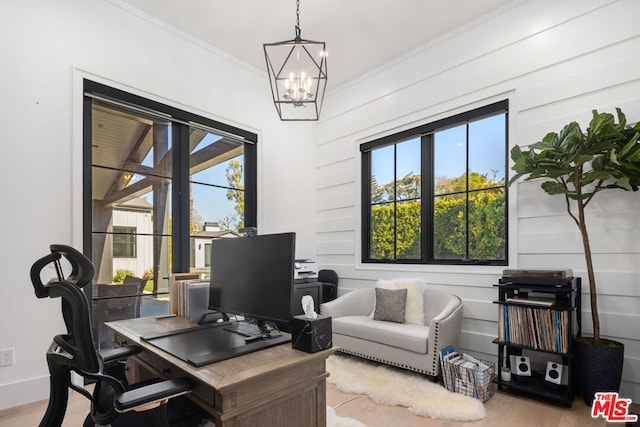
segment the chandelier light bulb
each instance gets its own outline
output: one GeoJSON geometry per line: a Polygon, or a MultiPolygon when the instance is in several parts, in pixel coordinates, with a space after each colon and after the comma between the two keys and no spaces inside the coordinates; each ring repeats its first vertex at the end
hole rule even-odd
{"type": "Polygon", "coordinates": [[[285,92],[284,98],[294,102],[294,107],[303,106],[302,103],[309,99],[313,99],[313,93],[311,92],[312,82],[311,76],[308,76],[305,71],[301,71],[299,75],[297,75],[293,72],[289,72],[288,78],[284,79],[284,84],[285,92]]]}

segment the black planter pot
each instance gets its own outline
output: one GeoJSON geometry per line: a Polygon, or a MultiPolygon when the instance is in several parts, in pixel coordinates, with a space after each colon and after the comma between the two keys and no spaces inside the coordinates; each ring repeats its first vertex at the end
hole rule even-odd
{"type": "Polygon", "coordinates": [[[621,381],[624,356],[624,346],[622,343],[610,340],[600,340],[602,344],[596,344],[591,338],[579,338],[574,341],[575,367],[575,376],[578,388],[581,392],[586,405],[591,406],[596,392],[618,392],[621,381]]]}

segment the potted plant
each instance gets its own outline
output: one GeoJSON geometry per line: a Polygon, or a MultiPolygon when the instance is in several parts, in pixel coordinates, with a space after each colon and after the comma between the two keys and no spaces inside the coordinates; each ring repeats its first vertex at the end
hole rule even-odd
{"type": "Polygon", "coordinates": [[[596,195],[606,190],[620,189],[630,191],[637,191],[640,185],[640,122],[632,126],[627,126],[625,114],[617,107],[617,122],[612,114],[594,111],[587,131],[583,132],[577,122],[568,123],[558,134],[552,132],[526,150],[514,145],[510,156],[514,162],[512,169],[517,173],[509,180],[509,185],[523,177],[525,181],[542,179],[541,188],[549,195],[563,195],[566,201],[567,212],[578,227],[582,240],[589,286],[593,331],[593,337],[575,339],[575,349],[577,381],[586,403],[591,405],[595,391],[618,391],[621,379],[624,347],[621,343],[601,338],[597,301],[597,288],[585,215],[585,209],[596,195]]]}
{"type": "Polygon", "coordinates": [[[511,380],[511,373],[510,368],[506,366],[502,366],[501,368],[500,379],[505,382],[510,382],[511,380]]]}

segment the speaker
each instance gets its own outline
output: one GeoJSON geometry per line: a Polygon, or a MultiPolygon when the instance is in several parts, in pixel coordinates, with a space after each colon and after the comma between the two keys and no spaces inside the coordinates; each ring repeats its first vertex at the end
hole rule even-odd
{"type": "Polygon", "coordinates": [[[546,381],[551,383],[560,385],[562,383],[563,375],[563,365],[555,362],[549,361],[547,364],[545,379],[546,381]]]}
{"type": "Polygon", "coordinates": [[[531,369],[530,360],[528,356],[517,356],[515,357],[516,361],[516,375],[523,376],[531,376],[531,369]]]}

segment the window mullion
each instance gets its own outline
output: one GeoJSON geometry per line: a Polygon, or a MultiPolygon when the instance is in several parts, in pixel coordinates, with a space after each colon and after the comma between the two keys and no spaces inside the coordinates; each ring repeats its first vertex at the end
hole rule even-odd
{"type": "Polygon", "coordinates": [[[465,139],[466,141],[465,164],[466,177],[465,190],[465,256],[466,260],[470,260],[470,236],[469,223],[470,225],[469,216],[469,203],[470,181],[470,175],[469,152],[470,148],[469,139],[469,123],[467,122],[465,127],[466,135],[465,139]]]}
{"type": "Polygon", "coordinates": [[[172,248],[172,258],[173,256],[172,269],[173,273],[189,271],[190,263],[190,251],[185,249],[190,247],[190,235],[189,231],[190,219],[190,186],[189,181],[190,175],[189,171],[190,167],[189,160],[189,127],[175,122],[172,126],[173,170],[173,178],[172,182],[173,190],[171,195],[173,208],[172,219],[173,223],[171,232],[173,241],[172,248]]]}
{"type": "Polygon", "coordinates": [[[421,225],[421,235],[420,239],[421,243],[421,258],[424,263],[429,262],[433,257],[433,199],[434,191],[433,187],[434,179],[433,156],[433,138],[432,133],[421,137],[421,225]]]}
{"type": "Polygon", "coordinates": [[[393,175],[394,179],[393,196],[393,222],[394,226],[393,231],[393,246],[394,260],[398,260],[397,245],[397,241],[398,237],[397,232],[397,179],[397,144],[394,144],[394,150],[393,165],[394,171],[393,175]]]}

